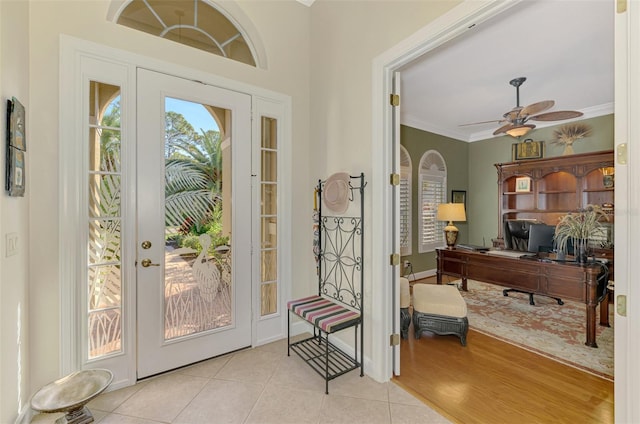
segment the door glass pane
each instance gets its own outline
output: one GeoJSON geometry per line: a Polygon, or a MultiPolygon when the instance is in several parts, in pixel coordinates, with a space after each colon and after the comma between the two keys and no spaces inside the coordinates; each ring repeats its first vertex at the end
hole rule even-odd
{"type": "Polygon", "coordinates": [[[120,216],[120,197],[121,193],[120,188],[120,175],[111,173],[106,173],[99,172],[95,173],[90,173],[89,180],[89,217],[100,217],[111,218],[120,216]]]}
{"type": "Polygon", "coordinates": [[[261,252],[260,256],[261,308],[261,317],[278,312],[278,273],[277,250],[278,246],[277,189],[278,180],[277,163],[277,119],[262,116],[261,123],[261,211],[261,252]]]}
{"type": "Polygon", "coordinates": [[[261,261],[262,265],[261,270],[261,282],[266,283],[277,280],[277,251],[274,249],[270,250],[263,250],[261,253],[261,261]]]}
{"type": "Polygon", "coordinates": [[[263,217],[261,221],[261,247],[265,249],[272,249],[277,247],[277,217],[263,217]]]}
{"type": "Polygon", "coordinates": [[[269,283],[261,285],[261,316],[263,316],[277,312],[277,283],[269,283]]]}
{"type": "Polygon", "coordinates": [[[231,226],[231,175],[230,171],[231,149],[230,143],[225,143],[225,129],[220,127],[218,123],[230,122],[231,111],[173,98],[165,98],[165,319],[165,339],[171,339],[232,325],[231,226]]]}
{"type": "Polygon", "coordinates": [[[107,263],[120,264],[120,251],[121,247],[120,236],[121,232],[120,228],[121,220],[117,218],[116,219],[94,220],[89,220],[89,251],[88,260],[90,265],[97,265],[107,263]]]}
{"type": "Polygon", "coordinates": [[[261,183],[261,215],[277,215],[277,185],[274,183],[261,183]]]}
{"type": "Polygon", "coordinates": [[[112,130],[97,128],[90,128],[90,139],[95,140],[100,140],[100,145],[91,146],[96,148],[90,150],[89,166],[91,171],[115,172],[119,172],[120,162],[120,130],[112,130]]]}
{"type": "Polygon", "coordinates": [[[122,351],[122,289],[121,256],[121,173],[120,87],[93,81],[90,83],[88,117],[88,148],[89,156],[88,177],[87,256],[87,317],[89,348],[88,357],[91,359],[122,351]]]}
{"type": "Polygon", "coordinates": [[[273,151],[263,150],[262,153],[262,164],[261,162],[262,170],[262,181],[270,181],[274,182],[277,178],[277,152],[273,151]]]}

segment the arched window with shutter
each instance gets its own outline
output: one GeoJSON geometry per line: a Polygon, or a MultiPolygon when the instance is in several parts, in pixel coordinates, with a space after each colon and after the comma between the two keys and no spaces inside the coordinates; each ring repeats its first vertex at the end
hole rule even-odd
{"type": "Polygon", "coordinates": [[[411,158],[407,150],[402,146],[400,146],[400,252],[401,256],[407,256],[412,254],[412,166],[411,158]]]}
{"type": "Polygon", "coordinates": [[[435,150],[430,150],[424,153],[420,161],[419,170],[418,217],[418,231],[419,235],[418,248],[419,253],[423,253],[433,251],[437,248],[445,245],[443,231],[446,223],[436,219],[438,205],[446,202],[447,186],[446,188],[447,176],[446,164],[441,154],[435,150]]]}

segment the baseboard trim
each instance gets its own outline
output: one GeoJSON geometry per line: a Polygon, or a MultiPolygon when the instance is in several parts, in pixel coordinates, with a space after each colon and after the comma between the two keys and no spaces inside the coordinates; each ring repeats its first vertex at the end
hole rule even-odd
{"type": "Polygon", "coordinates": [[[406,278],[410,280],[408,281],[414,281],[434,276],[436,275],[436,269],[429,269],[431,270],[427,270],[415,273],[411,273],[404,276],[406,278]]]}

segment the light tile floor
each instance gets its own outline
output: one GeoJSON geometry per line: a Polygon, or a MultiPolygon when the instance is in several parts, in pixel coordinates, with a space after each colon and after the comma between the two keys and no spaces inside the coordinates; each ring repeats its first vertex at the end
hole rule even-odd
{"type": "MultiPolygon", "coordinates": [[[[184,424],[237,423],[279,424],[284,423],[368,423],[450,423],[447,419],[422,403],[394,383],[378,383],[366,376],[361,378],[357,369],[329,382],[329,395],[324,394],[324,380],[294,353],[288,358],[286,339],[266,345],[230,354],[152,378],[130,387],[101,394],[88,405],[98,424],[122,423],[133,424],[176,423],[184,424]]],[[[62,414],[38,414],[31,422],[40,424],[52,423],[62,414]]]]}

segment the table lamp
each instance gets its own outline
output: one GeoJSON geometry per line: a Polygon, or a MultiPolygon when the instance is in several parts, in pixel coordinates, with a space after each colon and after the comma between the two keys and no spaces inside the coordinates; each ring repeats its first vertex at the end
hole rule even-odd
{"type": "Polygon", "coordinates": [[[444,203],[438,205],[437,214],[436,219],[440,221],[448,221],[448,225],[444,229],[445,237],[448,250],[449,249],[453,249],[456,243],[458,235],[458,228],[453,225],[453,221],[466,221],[466,215],[463,203],[444,203]]]}

